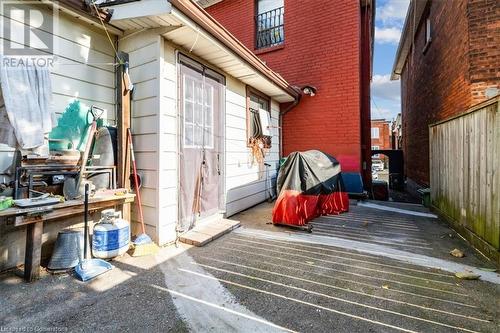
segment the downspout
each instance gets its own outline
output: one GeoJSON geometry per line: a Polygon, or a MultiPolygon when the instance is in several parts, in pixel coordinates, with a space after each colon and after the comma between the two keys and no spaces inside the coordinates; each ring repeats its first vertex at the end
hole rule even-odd
{"type": "Polygon", "coordinates": [[[303,94],[299,93],[292,103],[287,107],[286,107],[284,111],[279,113],[279,126],[278,124],[279,130],[279,155],[281,159],[283,156],[283,133],[282,129],[283,125],[283,116],[294,108],[298,105],[301,99],[302,95],[303,94]]]}

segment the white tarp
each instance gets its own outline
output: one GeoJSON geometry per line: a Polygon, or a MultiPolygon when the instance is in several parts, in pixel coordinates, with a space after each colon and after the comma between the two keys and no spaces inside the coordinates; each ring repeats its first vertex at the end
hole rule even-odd
{"type": "Polygon", "coordinates": [[[0,109],[0,143],[4,143],[15,148],[16,143],[21,149],[32,149],[43,145],[45,134],[49,133],[55,125],[55,115],[51,107],[52,88],[49,69],[47,67],[27,66],[12,67],[0,66],[0,75],[3,101],[4,107],[0,109]],[[15,134],[15,139],[11,136],[15,134]]]}

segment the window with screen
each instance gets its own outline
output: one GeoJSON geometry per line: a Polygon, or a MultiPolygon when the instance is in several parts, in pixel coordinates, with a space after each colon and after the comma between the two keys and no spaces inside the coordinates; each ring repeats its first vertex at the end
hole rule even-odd
{"type": "Polygon", "coordinates": [[[270,148],[271,146],[272,129],[270,107],[270,99],[261,93],[248,87],[247,90],[247,134],[248,144],[251,144],[253,141],[258,140],[262,141],[264,148],[270,148]]]}

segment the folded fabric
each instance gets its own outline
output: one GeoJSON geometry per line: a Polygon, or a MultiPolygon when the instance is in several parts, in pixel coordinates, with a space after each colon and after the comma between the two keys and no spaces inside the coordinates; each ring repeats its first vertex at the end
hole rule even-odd
{"type": "Polygon", "coordinates": [[[0,110],[0,142],[13,146],[13,140],[9,137],[9,133],[13,133],[19,147],[23,149],[32,149],[43,145],[45,134],[49,133],[55,125],[53,111],[51,107],[52,88],[49,69],[47,67],[27,66],[12,67],[0,66],[0,73],[4,110],[0,110]]]}

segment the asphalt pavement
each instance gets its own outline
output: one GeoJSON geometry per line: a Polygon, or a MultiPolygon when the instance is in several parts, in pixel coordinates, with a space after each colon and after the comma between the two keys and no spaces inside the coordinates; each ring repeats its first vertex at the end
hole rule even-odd
{"type": "MultiPolygon", "coordinates": [[[[491,282],[482,280],[464,281],[455,277],[453,271],[457,267],[491,268],[488,262],[458,237],[440,221],[430,217],[416,216],[355,206],[345,215],[316,218],[312,234],[268,225],[271,205],[263,204],[236,217],[242,221],[242,227],[200,248],[183,245],[164,247],[157,256],[134,258],[125,256],[113,261],[115,269],[88,283],[79,282],[71,275],[52,275],[44,273],[41,280],[31,284],[24,283],[16,270],[0,275],[0,331],[77,332],[107,331],[164,332],[499,332],[500,277],[495,273],[484,271],[491,282]],[[466,254],[466,258],[454,258],[448,253],[451,247],[460,247],[466,254]]],[[[426,212],[419,206],[397,206],[392,207],[414,208],[414,212],[426,212]]]]}

